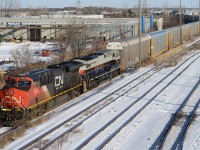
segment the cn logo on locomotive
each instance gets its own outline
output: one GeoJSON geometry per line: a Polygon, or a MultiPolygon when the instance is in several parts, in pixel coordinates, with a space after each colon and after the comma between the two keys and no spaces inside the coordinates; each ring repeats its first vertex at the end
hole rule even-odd
{"type": "Polygon", "coordinates": [[[61,76],[56,76],[55,79],[55,87],[58,87],[64,84],[64,74],[61,76]]]}

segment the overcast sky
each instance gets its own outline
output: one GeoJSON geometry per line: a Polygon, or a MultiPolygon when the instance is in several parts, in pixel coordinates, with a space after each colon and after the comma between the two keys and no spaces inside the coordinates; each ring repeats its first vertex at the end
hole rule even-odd
{"type": "MultiPolygon", "coordinates": [[[[43,7],[43,6],[55,8],[56,7],[61,8],[71,6],[77,6],[77,1],[79,0],[20,0],[22,5],[22,7],[43,7]]],[[[106,7],[104,6],[111,7],[127,8],[131,8],[135,5],[136,5],[138,0],[80,0],[81,6],[81,7],[88,6],[99,6],[106,7]]],[[[164,3],[168,3],[168,6],[179,6],[179,0],[147,0],[147,3],[149,7],[162,7],[164,3]]],[[[182,5],[188,7],[198,7],[198,4],[199,0],[182,0],[182,5]]]]}

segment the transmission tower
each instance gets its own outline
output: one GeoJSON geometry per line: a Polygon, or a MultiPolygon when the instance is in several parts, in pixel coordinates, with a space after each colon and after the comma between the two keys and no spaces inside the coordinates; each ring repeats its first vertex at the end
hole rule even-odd
{"type": "Polygon", "coordinates": [[[147,6],[147,0],[143,0],[143,8],[145,8],[146,10],[147,6]]]}
{"type": "Polygon", "coordinates": [[[81,7],[81,3],[80,0],[77,0],[77,8],[80,8],[81,7]]]}

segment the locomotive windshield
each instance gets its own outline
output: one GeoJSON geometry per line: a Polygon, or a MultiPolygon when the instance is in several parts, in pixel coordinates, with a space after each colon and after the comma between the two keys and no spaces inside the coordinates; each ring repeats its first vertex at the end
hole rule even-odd
{"type": "Polygon", "coordinates": [[[14,86],[16,83],[14,80],[6,80],[6,85],[14,86]]]}
{"type": "Polygon", "coordinates": [[[18,81],[18,86],[21,87],[30,87],[31,85],[31,81],[18,81]]]}

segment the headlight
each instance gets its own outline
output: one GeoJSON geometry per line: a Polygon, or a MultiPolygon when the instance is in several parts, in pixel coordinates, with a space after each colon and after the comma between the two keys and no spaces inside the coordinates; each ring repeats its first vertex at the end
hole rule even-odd
{"type": "Polygon", "coordinates": [[[14,90],[10,90],[10,95],[14,95],[14,90]]]}
{"type": "Polygon", "coordinates": [[[3,109],[4,108],[2,104],[0,104],[0,109],[3,109]]]}

